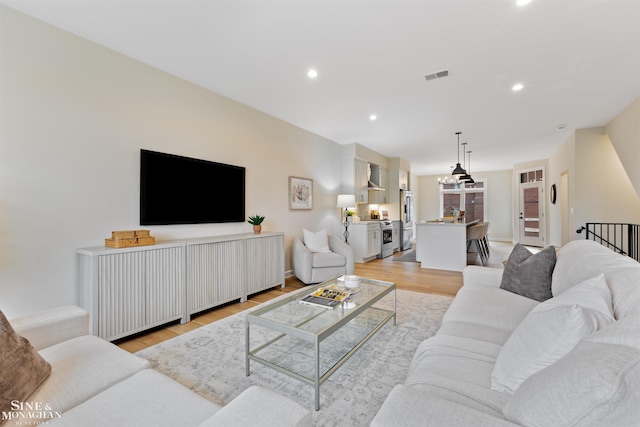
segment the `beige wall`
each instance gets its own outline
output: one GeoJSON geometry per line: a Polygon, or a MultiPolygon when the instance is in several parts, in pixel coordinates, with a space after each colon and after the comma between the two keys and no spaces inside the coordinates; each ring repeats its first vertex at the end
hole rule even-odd
{"type": "Polygon", "coordinates": [[[612,120],[607,126],[576,130],[549,159],[549,185],[555,182],[559,189],[558,200],[566,198],[565,202],[551,205],[549,212],[550,232],[550,243],[557,245],[565,243],[566,238],[570,240],[583,239],[585,234],[577,234],[576,230],[583,226],[586,222],[605,222],[640,223],[640,197],[632,181],[637,175],[640,164],[640,127],[638,123],[640,98],[638,98],[612,120]],[[562,174],[566,174],[566,180],[562,179],[562,174]],[[563,232],[568,237],[563,238],[563,232]],[[563,209],[567,210],[563,216],[563,209]]]}
{"type": "Polygon", "coordinates": [[[548,191],[551,184],[556,184],[557,190],[557,200],[556,204],[548,204],[549,226],[549,245],[561,246],[570,240],[574,240],[576,227],[575,216],[575,146],[576,134],[572,133],[565,141],[553,154],[549,160],[549,171],[547,175],[546,187],[548,191]],[[566,179],[562,178],[564,174],[566,179]]]}
{"type": "Polygon", "coordinates": [[[614,147],[637,194],[640,196],[640,97],[638,97],[606,126],[606,133],[614,147]]]}
{"type": "Polygon", "coordinates": [[[588,222],[605,222],[640,223],[640,199],[634,189],[616,151],[606,133],[605,126],[596,128],[582,129],[576,131],[576,151],[575,220],[578,228],[588,222]]]}
{"type": "MultiPolygon", "coordinates": [[[[486,172],[474,172],[472,177],[476,180],[486,180],[486,221],[490,222],[490,240],[509,241],[513,240],[513,231],[511,219],[512,206],[511,185],[513,172],[509,170],[504,171],[486,172]]],[[[418,221],[432,220],[440,217],[440,202],[438,176],[418,176],[418,182],[417,201],[418,221]]]]}
{"type": "MultiPolygon", "coordinates": [[[[333,234],[340,235],[339,213],[335,205],[340,186],[340,145],[330,141],[53,27],[0,5],[1,100],[0,128],[0,309],[10,316],[77,301],[74,280],[74,250],[79,247],[102,245],[112,230],[139,228],[139,149],[143,148],[238,165],[246,167],[246,214],[266,214],[264,230],[286,232],[286,269],[290,270],[290,248],[292,240],[304,227],[313,229],[326,228],[333,234]],[[292,211],[288,209],[288,179],[291,175],[314,179],[313,211],[292,211]]],[[[157,240],[196,236],[251,232],[248,223],[232,224],[150,227],[157,240]]],[[[216,198],[216,187],[226,183],[208,183],[202,187],[202,197],[216,198]]],[[[224,209],[224,200],[219,200],[220,209],[224,209]]]]}

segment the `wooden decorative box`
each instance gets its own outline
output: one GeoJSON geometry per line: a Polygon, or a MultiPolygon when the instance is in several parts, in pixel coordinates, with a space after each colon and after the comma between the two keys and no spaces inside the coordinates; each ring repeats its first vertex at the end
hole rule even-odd
{"type": "Polygon", "coordinates": [[[150,230],[125,230],[123,231],[112,231],[112,239],[120,239],[141,238],[150,237],[150,230]]]}
{"type": "Polygon", "coordinates": [[[112,239],[105,239],[105,246],[113,248],[124,248],[140,246],[155,245],[155,237],[150,236],[149,230],[126,230],[124,231],[112,231],[112,239]]]}

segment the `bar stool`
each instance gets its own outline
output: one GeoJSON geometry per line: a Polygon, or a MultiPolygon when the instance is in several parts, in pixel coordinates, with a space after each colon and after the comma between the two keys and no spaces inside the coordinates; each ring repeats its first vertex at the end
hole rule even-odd
{"type": "Polygon", "coordinates": [[[478,255],[483,266],[486,266],[488,259],[488,254],[486,250],[484,241],[488,227],[488,223],[479,223],[471,226],[467,228],[467,251],[468,253],[472,243],[476,246],[478,255]]]}
{"type": "Polygon", "coordinates": [[[489,222],[483,222],[482,224],[485,226],[484,235],[481,241],[488,259],[489,255],[490,257],[490,248],[489,244],[488,235],[489,222]]]}

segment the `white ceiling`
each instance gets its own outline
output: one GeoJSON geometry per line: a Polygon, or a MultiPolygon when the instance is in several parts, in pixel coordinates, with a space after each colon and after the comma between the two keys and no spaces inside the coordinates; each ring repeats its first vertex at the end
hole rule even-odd
{"type": "Polygon", "coordinates": [[[526,6],[517,6],[514,0],[419,0],[229,1],[77,0],[71,1],[1,0],[6,5],[262,111],[341,144],[357,142],[388,157],[410,159],[413,174],[446,174],[457,159],[455,131],[462,131],[461,141],[473,152],[471,170],[505,170],[520,162],[548,158],[574,129],[605,125],[640,94],[640,0],[534,0],[526,6]],[[452,76],[427,83],[423,75],[448,68],[452,76]],[[306,74],[309,68],[318,69],[319,77],[311,81],[306,74]],[[513,93],[510,87],[517,82],[524,83],[524,90],[513,93]],[[371,113],[379,117],[374,123],[369,120],[371,113]]]}

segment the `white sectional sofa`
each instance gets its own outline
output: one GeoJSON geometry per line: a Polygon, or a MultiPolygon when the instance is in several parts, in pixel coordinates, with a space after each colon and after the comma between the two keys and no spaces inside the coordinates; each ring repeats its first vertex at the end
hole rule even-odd
{"type": "Polygon", "coordinates": [[[464,269],[464,284],[449,308],[436,335],[422,343],[416,351],[405,383],[394,388],[375,417],[372,426],[539,426],[640,426],[640,264],[591,241],[573,241],[558,250],[551,283],[552,299],[539,302],[500,288],[503,270],[471,266],[464,269]],[[517,382],[508,389],[501,382],[517,382]]]}
{"type": "MultiPolygon", "coordinates": [[[[137,426],[141,427],[176,426],[292,426],[307,425],[311,412],[297,403],[266,389],[254,386],[246,390],[223,408],[202,397],[175,381],[149,368],[148,361],[131,354],[108,342],[89,334],[88,314],[76,306],[67,306],[11,320],[10,324],[18,335],[25,337],[51,366],[50,376],[24,401],[33,406],[25,406],[5,422],[2,426],[37,425],[52,416],[48,423],[57,426],[137,426]],[[32,411],[36,404],[48,409],[32,411]]],[[[206,363],[218,363],[213,359],[206,363]]]]}

